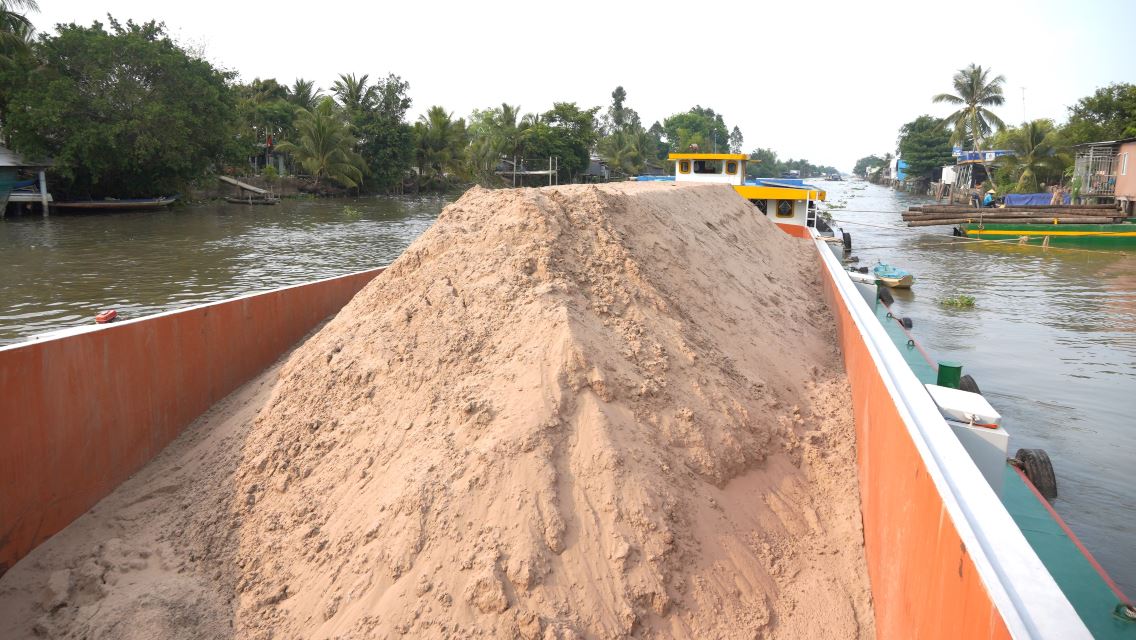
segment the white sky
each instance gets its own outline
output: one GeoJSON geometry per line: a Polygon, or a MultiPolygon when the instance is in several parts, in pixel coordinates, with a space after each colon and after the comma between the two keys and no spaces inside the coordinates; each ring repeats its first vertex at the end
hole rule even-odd
{"type": "Polygon", "coordinates": [[[1065,120],[1067,107],[1101,86],[1116,82],[1136,82],[1136,0],[1102,0],[962,3],[819,1],[810,2],[564,3],[478,1],[371,3],[293,1],[251,2],[120,0],[39,0],[41,13],[31,18],[42,32],[61,22],[87,24],[110,13],[119,19],[161,20],[181,43],[203,48],[206,57],[219,66],[237,71],[243,80],[271,76],[288,85],[297,77],[310,78],[326,89],[339,73],[399,74],[411,84],[412,119],[436,103],[460,116],[504,101],[521,105],[523,112],[547,110],[554,101],[575,101],[583,107],[609,104],[612,88],[621,84],[646,125],[697,104],[712,107],[744,132],[746,152],[758,146],[773,148],[782,158],[795,157],[848,170],[860,156],[893,150],[898,127],[923,113],[944,116],[950,108],[929,102],[933,94],[951,90],[951,74],[973,61],[1006,76],[1007,104],[997,112],[1009,123],[1041,117],[1065,120]],[[955,17],[967,6],[971,16],[955,17]]]}

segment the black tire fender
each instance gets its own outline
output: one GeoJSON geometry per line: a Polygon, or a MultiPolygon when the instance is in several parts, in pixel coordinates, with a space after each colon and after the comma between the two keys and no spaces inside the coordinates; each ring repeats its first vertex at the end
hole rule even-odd
{"type": "Polygon", "coordinates": [[[1048,501],[1052,502],[1058,495],[1056,478],[1051,461],[1047,453],[1042,449],[1019,449],[1015,456],[1015,463],[1023,472],[1040,494],[1048,501]]]}
{"type": "Polygon", "coordinates": [[[981,391],[972,376],[967,374],[962,376],[961,376],[958,389],[982,395],[981,391]]]}

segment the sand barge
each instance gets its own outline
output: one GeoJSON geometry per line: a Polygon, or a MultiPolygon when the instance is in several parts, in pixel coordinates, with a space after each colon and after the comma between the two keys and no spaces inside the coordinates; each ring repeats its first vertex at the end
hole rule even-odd
{"type": "Polygon", "coordinates": [[[848,396],[810,247],[782,233],[728,187],[628,184],[500,191],[472,190],[445,210],[435,225],[283,365],[271,394],[247,392],[240,411],[218,411],[226,438],[201,435],[218,426],[205,419],[154,463],[88,515],[38,549],[0,581],[0,611],[28,622],[17,630],[59,635],[178,629],[192,636],[227,628],[237,637],[471,637],[575,638],[635,636],[698,637],[853,637],[873,635],[853,462],[853,435],[848,396]],[[148,504],[145,536],[122,524],[123,510],[138,516],[139,504],[148,504]],[[171,475],[184,480],[155,497],[151,484],[171,475]]]}

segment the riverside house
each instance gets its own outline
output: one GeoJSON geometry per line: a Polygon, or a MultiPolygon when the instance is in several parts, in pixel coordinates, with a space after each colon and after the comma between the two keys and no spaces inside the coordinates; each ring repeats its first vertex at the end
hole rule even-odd
{"type": "Polygon", "coordinates": [[[1124,211],[1130,214],[1136,213],[1136,137],[1117,140],[1087,143],[1075,146],[1076,154],[1074,169],[1074,183],[1079,185],[1080,198],[1090,202],[1106,203],[1117,202],[1124,211]]]}

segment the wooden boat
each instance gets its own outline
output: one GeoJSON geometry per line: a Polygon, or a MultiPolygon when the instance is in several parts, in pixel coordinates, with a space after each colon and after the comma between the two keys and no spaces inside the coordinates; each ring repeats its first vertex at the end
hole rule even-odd
{"type": "Polygon", "coordinates": [[[229,196],[230,197],[225,197],[225,201],[232,204],[253,205],[275,205],[279,203],[279,198],[270,196],[250,197],[245,197],[245,198],[229,196]]]}
{"type": "Polygon", "coordinates": [[[961,223],[956,226],[956,235],[972,238],[1007,241],[1024,238],[1026,243],[1041,243],[1047,240],[1051,244],[1067,244],[1128,247],[1136,246],[1136,219],[1129,219],[1118,223],[1104,224],[1095,223],[1089,224],[1064,223],[1058,224],[983,223],[978,221],[961,223]]]}
{"type": "Polygon", "coordinates": [[[167,207],[177,200],[178,195],[155,198],[127,199],[114,199],[60,202],[54,203],[53,208],[63,210],[86,211],[141,211],[162,209],[167,207]]]}
{"type": "Polygon", "coordinates": [[[900,288],[904,289],[909,288],[913,285],[914,281],[913,275],[903,269],[879,262],[872,270],[874,276],[885,285],[891,288],[900,288]]]}

